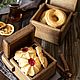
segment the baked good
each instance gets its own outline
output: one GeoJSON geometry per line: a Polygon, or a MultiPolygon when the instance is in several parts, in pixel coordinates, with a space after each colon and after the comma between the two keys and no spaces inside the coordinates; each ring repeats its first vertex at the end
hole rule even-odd
{"type": "Polygon", "coordinates": [[[38,57],[37,58],[36,53],[35,49],[34,49],[31,47],[25,47],[23,48],[19,49],[21,50],[16,51],[14,58],[18,63],[20,67],[22,72],[26,75],[33,76],[39,72],[41,68],[41,64],[38,57]]]}
{"type": "Polygon", "coordinates": [[[46,57],[43,55],[42,48],[39,46],[37,46],[36,49],[37,54],[41,63],[44,68],[46,68],[48,66],[48,62],[46,57]]]}
{"type": "Polygon", "coordinates": [[[22,51],[21,50],[17,50],[19,51],[16,51],[14,58],[18,63],[19,61],[19,60],[23,55],[22,51]]]}
{"type": "Polygon", "coordinates": [[[10,24],[6,24],[6,26],[4,28],[0,29],[0,35],[8,36],[12,34],[14,31],[14,26],[10,24]]]}
{"type": "Polygon", "coordinates": [[[31,56],[32,58],[36,56],[36,52],[35,49],[34,49],[31,47],[27,47],[20,49],[23,51],[22,54],[25,54],[21,57],[29,59],[31,56]]]}
{"type": "Polygon", "coordinates": [[[57,9],[51,9],[44,11],[42,14],[40,18],[40,22],[45,23],[43,24],[47,24],[52,27],[57,28],[61,28],[61,26],[65,23],[66,19],[67,18],[66,13],[61,10],[57,9]]]}
{"type": "Polygon", "coordinates": [[[0,21],[0,29],[4,28],[6,25],[5,23],[0,21]]]}
{"type": "Polygon", "coordinates": [[[48,66],[48,62],[46,57],[43,55],[42,48],[39,46],[35,47],[33,50],[33,47],[26,47],[22,48],[19,50],[15,52],[15,54],[14,59],[18,62],[19,66],[20,67],[22,72],[26,75],[33,76],[39,72],[40,72],[41,68],[42,70],[41,63],[44,69],[45,68],[48,66]]]}
{"type": "Polygon", "coordinates": [[[46,11],[45,16],[46,21],[49,26],[56,28],[60,28],[62,24],[63,25],[64,24],[66,20],[66,16],[65,12],[61,11],[63,10],[55,9],[56,10],[52,9],[50,9],[46,11]]]}

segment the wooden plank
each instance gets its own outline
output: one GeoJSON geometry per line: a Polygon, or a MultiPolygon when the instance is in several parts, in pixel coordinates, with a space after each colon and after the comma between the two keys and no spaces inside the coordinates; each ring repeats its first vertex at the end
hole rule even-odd
{"type": "Polygon", "coordinates": [[[46,4],[46,7],[49,9],[53,8],[54,9],[59,9],[67,13],[67,12],[71,12],[72,11],[67,9],[57,6],[58,5],[54,5],[46,4]]]}
{"type": "Polygon", "coordinates": [[[69,9],[73,11],[75,11],[77,3],[77,0],[68,0],[70,1],[66,0],[65,1],[61,0],[50,0],[50,4],[57,5],[64,8],[69,9]]]}

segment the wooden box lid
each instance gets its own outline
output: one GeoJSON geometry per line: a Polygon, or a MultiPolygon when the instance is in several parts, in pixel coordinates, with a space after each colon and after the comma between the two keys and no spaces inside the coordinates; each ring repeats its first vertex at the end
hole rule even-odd
{"type": "Polygon", "coordinates": [[[26,26],[20,30],[16,32],[10,36],[4,39],[3,42],[3,50],[6,57],[9,58],[13,57],[16,50],[20,49],[20,48],[25,46],[25,45],[29,46],[30,45],[34,42],[34,38],[35,28],[33,25],[30,24],[26,26]]]}
{"type": "Polygon", "coordinates": [[[56,6],[60,6],[60,7],[68,9],[72,11],[75,11],[77,3],[78,0],[48,0],[50,1],[47,0],[44,2],[48,3],[49,1],[49,4],[56,5],[56,6]]]}

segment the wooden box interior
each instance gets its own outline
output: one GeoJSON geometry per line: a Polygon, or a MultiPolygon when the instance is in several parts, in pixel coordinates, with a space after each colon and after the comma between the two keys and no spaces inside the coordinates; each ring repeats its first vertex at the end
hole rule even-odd
{"type": "MultiPolygon", "coordinates": [[[[41,10],[39,10],[39,12],[35,15],[34,20],[41,22],[39,20],[43,12],[49,9],[53,9],[51,8],[55,9],[59,9],[63,11],[67,14],[67,18],[68,17],[71,11],[67,10],[67,9],[55,6],[43,3],[44,6],[41,8],[41,10]],[[46,5],[44,5],[44,4],[45,4],[46,5]]],[[[40,7],[41,7],[41,6],[40,5],[40,7]]]]}
{"type": "Polygon", "coordinates": [[[40,45],[38,43],[34,41],[34,34],[35,30],[34,26],[32,26],[31,24],[18,31],[12,35],[8,37],[3,40],[3,48],[4,54],[2,58],[3,62],[5,63],[7,67],[11,69],[12,68],[14,68],[14,70],[10,70],[21,80],[46,80],[47,79],[54,74],[55,74],[56,68],[56,60],[52,57],[43,49],[43,52],[46,57],[47,57],[49,65],[48,66],[46,69],[42,69],[41,72],[40,72],[33,77],[25,76],[20,70],[20,68],[17,63],[13,58],[15,54],[16,51],[23,47],[28,46],[28,47],[34,45],[40,45]],[[12,67],[10,68],[9,64],[10,66],[10,63],[12,67]]]}
{"type": "Polygon", "coordinates": [[[3,48],[4,54],[5,54],[7,58],[9,58],[13,57],[14,54],[16,50],[20,49],[20,48],[25,46],[26,44],[28,46],[34,42],[34,41],[35,27],[30,24],[29,25],[20,30],[16,32],[10,36],[4,39],[3,42],[3,48]]]}
{"type": "Polygon", "coordinates": [[[52,43],[58,44],[62,39],[67,31],[68,27],[68,23],[70,22],[71,17],[73,13],[72,11],[67,9],[55,6],[44,3],[43,3],[38,10],[31,19],[30,21],[36,28],[35,36],[39,38],[43,39],[52,43]],[[65,23],[63,24],[65,25],[61,25],[63,26],[59,29],[57,28],[53,28],[49,26],[46,24],[41,23],[39,20],[43,12],[48,9],[52,9],[51,8],[55,9],[53,8],[58,9],[59,9],[65,12],[67,16],[67,19],[65,23]],[[47,36],[45,37],[44,37],[45,34],[47,36]],[[44,34],[44,35],[43,35],[43,34],[44,34]]]}
{"type": "MultiPolygon", "coordinates": [[[[56,60],[49,55],[44,49],[43,51],[44,55],[44,57],[45,55],[48,60],[48,66],[45,70],[44,68],[38,73],[32,77],[28,76],[27,76],[23,73],[20,71],[20,68],[18,64],[13,58],[13,56],[10,60],[10,61],[16,68],[17,66],[17,72],[21,72],[17,74],[20,74],[18,75],[23,74],[23,77],[21,78],[18,77],[20,76],[17,76],[18,78],[22,80],[22,79],[25,80],[30,80],[28,79],[33,80],[43,80],[50,79],[48,78],[55,74],[56,70],[56,60]],[[46,74],[46,72],[47,72],[47,73],[46,74]]],[[[14,73],[14,72],[13,71],[13,73],[14,73]]]]}

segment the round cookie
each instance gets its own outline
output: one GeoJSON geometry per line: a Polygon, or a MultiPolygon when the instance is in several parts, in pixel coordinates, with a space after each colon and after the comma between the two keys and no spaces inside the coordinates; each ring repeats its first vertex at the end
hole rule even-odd
{"type": "Polygon", "coordinates": [[[14,31],[14,26],[10,24],[6,24],[6,27],[2,28],[0,31],[0,35],[8,36],[12,34],[14,31]]]}
{"type": "Polygon", "coordinates": [[[48,65],[48,62],[46,57],[43,56],[42,49],[41,47],[37,46],[36,48],[37,54],[41,63],[45,69],[48,65]]]}
{"type": "Polygon", "coordinates": [[[0,29],[4,28],[6,25],[5,23],[0,21],[0,29]]]}
{"type": "Polygon", "coordinates": [[[45,16],[46,21],[49,26],[56,28],[60,28],[62,24],[63,25],[64,24],[66,20],[66,16],[65,12],[61,11],[63,10],[55,9],[56,10],[52,9],[50,9],[46,11],[45,16]]]}

